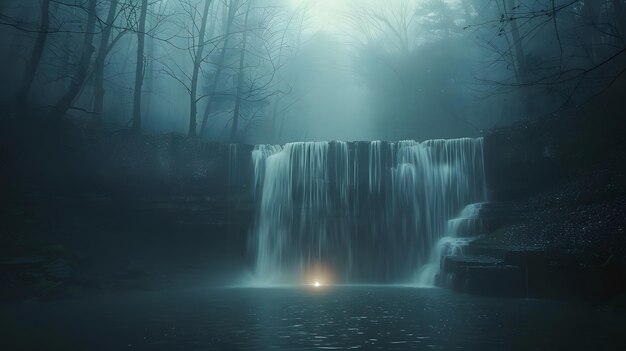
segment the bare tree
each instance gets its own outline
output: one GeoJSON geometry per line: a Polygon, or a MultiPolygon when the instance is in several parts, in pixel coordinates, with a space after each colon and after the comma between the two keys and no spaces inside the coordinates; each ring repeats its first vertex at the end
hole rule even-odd
{"type": "Polygon", "coordinates": [[[21,108],[25,108],[28,94],[30,90],[42,57],[45,47],[47,41],[50,24],[50,0],[42,0],[41,7],[41,17],[40,24],[37,35],[37,39],[31,53],[30,58],[27,63],[24,72],[24,77],[21,86],[16,95],[18,105],[21,108]]]}
{"type": "Polygon", "coordinates": [[[416,37],[413,32],[415,24],[417,5],[417,1],[405,0],[381,4],[372,4],[366,5],[359,3],[355,3],[345,9],[342,16],[349,29],[346,34],[353,42],[362,45],[367,45],[377,41],[381,41],[402,52],[407,53],[412,49],[416,41],[416,37]]]}
{"type": "Polygon", "coordinates": [[[506,31],[502,32],[504,37],[510,44],[509,52],[511,53],[514,70],[518,84],[524,84],[525,80],[526,65],[525,60],[526,55],[524,51],[524,44],[521,37],[517,21],[518,19],[511,14],[519,7],[514,0],[503,0],[503,9],[505,18],[511,18],[507,22],[510,29],[511,39],[509,39],[506,31]]]}
{"type": "Polygon", "coordinates": [[[141,5],[137,33],[137,42],[138,40],[137,55],[135,77],[134,97],[133,104],[133,122],[132,127],[133,131],[138,132],[141,130],[141,113],[142,91],[145,69],[145,57],[144,57],[146,29],[146,21],[148,5],[148,0],[141,0],[141,5]]]}
{"type": "MultiPolygon", "coordinates": [[[[290,30],[291,25],[298,19],[295,37],[295,43],[293,47],[292,57],[297,56],[302,46],[302,38],[304,25],[307,18],[308,11],[310,10],[310,3],[303,2],[299,8],[295,9],[288,19],[280,37],[277,62],[278,71],[277,76],[277,86],[281,87],[284,83],[282,71],[285,64],[284,60],[287,43],[287,34],[290,30]]],[[[271,141],[276,142],[280,137],[284,128],[285,118],[286,114],[299,102],[301,96],[297,96],[293,99],[285,99],[294,94],[282,94],[275,97],[272,102],[272,112],[270,126],[271,141]]],[[[297,81],[298,77],[291,75],[291,81],[297,81]]]]}
{"type": "Polygon", "coordinates": [[[246,36],[245,41],[247,54],[244,53],[243,61],[245,65],[241,66],[241,52],[239,61],[240,65],[236,78],[245,77],[244,81],[237,85],[235,97],[235,108],[231,120],[231,140],[237,140],[250,131],[252,126],[265,122],[269,125],[271,137],[275,138],[279,115],[284,123],[284,116],[295,104],[299,99],[298,95],[292,99],[286,98],[293,95],[295,85],[299,78],[299,72],[290,72],[286,69],[292,58],[296,57],[302,45],[301,35],[309,6],[306,2],[291,13],[285,13],[279,9],[268,7],[255,7],[250,15],[254,15],[254,22],[246,18],[246,36]],[[288,39],[288,34],[294,36],[288,39]]]}
{"type": "MultiPolygon", "coordinates": [[[[494,3],[502,10],[499,19],[490,19],[467,28],[497,25],[498,31],[497,38],[503,38],[504,44],[498,43],[495,38],[484,39],[486,46],[492,48],[507,65],[513,69],[514,79],[501,81],[484,79],[483,83],[492,84],[498,87],[521,89],[527,109],[535,98],[530,96],[529,89],[536,89],[535,97],[550,91],[558,91],[563,101],[561,107],[573,102],[576,95],[583,100],[600,92],[613,84],[626,70],[624,63],[626,49],[624,32],[626,28],[622,29],[626,20],[623,8],[623,0],[608,1],[596,0],[553,0],[537,1],[531,5],[516,0],[501,0],[494,3]],[[542,46],[544,56],[539,58],[530,54],[530,49],[542,46]],[[544,42],[540,42],[540,38],[551,38],[555,44],[551,46],[544,42]]],[[[530,116],[531,111],[525,113],[530,116]]]]}
{"type": "Polygon", "coordinates": [[[624,4],[622,0],[612,0],[612,4],[615,11],[615,23],[618,29],[618,30],[623,42],[626,37],[626,10],[624,4]]]}
{"type": "Polygon", "coordinates": [[[111,48],[110,39],[117,11],[119,0],[110,0],[109,9],[100,40],[98,52],[95,62],[94,95],[94,112],[97,122],[100,123],[102,118],[105,94],[104,83],[104,72],[106,59],[111,48]]]}
{"type": "Polygon", "coordinates": [[[74,101],[80,92],[88,76],[91,59],[95,50],[93,44],[95,33],[96,17],[96,10],[97,0],[89,0],[88,5],[86,10],[87,14],[87,18],[81,56],[80,57],[75,74],[70,79],[69,87],[65,94],[57,101],[53,115],[57,119],[62,119],[70,108],[71,108],[74,101]]]}
{"type": "Polygon", "coordinates": [[[193,58],[193,71],[191,80],[190,95],[190,108],[189,129],[188,136],[194,138],[197,134],[197,109],[198,99],[197,95],[199,74],[201,65],[204,60],[204,51],[206,44],[205,40],[207,24],[209,15],[209,11],[212,1],[210,0],[204,0],[204,8],[201,19],[201,24],[198,36],[199,36],[198,41],[196,45],[195,54],[193,58]]]}
{"type": "Polygon", "coordinates": [[[210,85],[207,95],[208,100],[204,112],[200,131],[200,135],[204,135],[207,125],[208,119],[212,111],[214,101],[217,91],[217,87],[225,65],[226,53],[229,47],[229,45],[233,23],[239,7],[240,0],[230,0],[228,7],[225,25],[224,27],[223,42],[217,62],[215,63],[216,69],[214,77],[210,85]]]}
{"type": "Polygon", "coordinates": [[[242,99],[242,90],[244,81],[245,69],[245,61],[248,37],[248,23],[251,6],[251,1],[248,1],[243,27],[243,32],[242,45],[240,53],[238,74],[234,109],[233,114],[233,122],[230,137],[231,141],[235,141],[237,139],[242,99]]]}

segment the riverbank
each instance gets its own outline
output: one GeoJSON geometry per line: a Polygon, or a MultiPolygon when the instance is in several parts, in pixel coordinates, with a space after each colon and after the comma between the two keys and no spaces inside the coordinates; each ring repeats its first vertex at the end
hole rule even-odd
{"type": "MultiPolygon", "coordinates": [[[[28,138],[23,124],[12,121],[2,132],[2,171],[0,175],[2,217],[0,256],[0,278],[4,287],[1,299],[20,299],[34,296],[56,298],[106,291],[167,288],[200,278],[217,285],[252,267],[247,239],[254,220],[251,146],[221,144],[187,139],[179,135],[135,135],[123,130],[98,130],[68,125],[58,130],[36,131],[28,138]]],[[[541,121],[528,121],[505,129],[495,130],[485,136],[485,173],[490,202],[498,209],[490,214],[488,229],[465,250],[466,258],[447,258],[439,284],[458,291],[494,295],[605,300],[624,293],[626,265],[625,215],[626,195],[624,151],[619,144],[624,121],[609,115],[593,118],[598,102],[570,115],[553,116],[541,121]]],[[[348,148],[364,166],[368,163],[370,143],[348,143],[348,148]]],[[[369,191],[367,166],[358,172],[363,195],[369,191]]],[[[361,211],[363,229],[369,227],[367,212],[361,211]]]]}
{"type": "Polygon", "coordinates": [[[485,138],[486,174],[491,200],[501,212],[486,215],[486,230],[465,249],[465,258],[449,258],[443,265],[441,284],[457,290],[482,294],[598,300],[607,299],[626,293],[626,153],[621,143],[626,126],[626,121],[614,112],[620,101],[619,94],[614,89],[583,106],[542,120],[523,122],[509,128],[491,131],[485,138]]]}

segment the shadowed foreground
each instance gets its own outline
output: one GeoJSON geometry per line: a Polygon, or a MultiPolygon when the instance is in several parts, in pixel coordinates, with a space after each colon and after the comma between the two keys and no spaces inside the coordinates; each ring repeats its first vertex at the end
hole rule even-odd
{"type": "Polygon", "coordinates": [[[626,306],[617,301],[604,305],[586,305],[575,302],[497,299],[454,294],[445,290],[390,287],[353,286],[316,289],[220,289],[202,288],[186,290],[97,295],[74,300],[42,301],[28,301],[0,308],[1,324],[3,349],[92,350],[205,350],[228,349],[234,350],[301,349],[305,350],[328,349],[373,349],[396,350],[411,349],[510,350],[513,344],[519,349],[552,350],[556,349],[583,350],[624,349],[626,342],[621,334],[626,327],[626,306]]]}

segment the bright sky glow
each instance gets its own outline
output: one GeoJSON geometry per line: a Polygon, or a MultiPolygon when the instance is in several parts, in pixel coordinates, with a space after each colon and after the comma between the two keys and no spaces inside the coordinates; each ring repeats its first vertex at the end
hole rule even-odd
{"type": "MultiPolygon", "coordinates": [[[[311,25],[316,29],[322,29],[331,32],[338,32],[342,26],[342,18],[341,20],[342,11],[345,11],[352,6],[371,6],[379,9],[397,6],[404,0],[288,0],[291,5],[294,9],[303,6],[309,6],[309,14],[311,17],[311,25]]],[[[446,0],[445,2],[454,7],[459,7],[461,0],[446,0]]],[[[421,0],[408,0],[408,4],[421,2],[421,0]]]]}
{"type": "Polygon", "coordinates": [[[329,31],[333,31],[337,29],[338,22],[341,10],[348,3],[353,0],[289,0],[291,4],[294,8],[298,8],[300,6],[306,5],[310,6],[309,13],[311,17],[311,24],[315,27],[329,31]]]}

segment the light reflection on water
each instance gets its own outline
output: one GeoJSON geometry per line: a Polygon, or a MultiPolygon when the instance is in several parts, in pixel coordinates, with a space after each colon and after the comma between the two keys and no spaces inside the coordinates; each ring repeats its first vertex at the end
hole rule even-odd
{"type": "MultiPolygon", "coordinates": [[[[601,349],[602,343],[609,347],[611,327],[604,330],[602,336],[589,320],[600,317],[597,322],[610,323],[611,318],[602,315],[602,310],[578,304],[546,301],[484,298],[455,294],[439,289],[391,288],[366,286],[334,287],[320,290],[300,289],[224,289],[209,296],[208,304],[211,317],[207,316],[204,325],[189,325],[191,335],[206,334],[212,341],[204,345],[209,349],[260,349],[349,350],[353,349],[384,350],[426,349],[433,350],[509,350],[513,346],[523,349],[553,349],[567,344],[571,350],[584,346],[586,341],[595,349],[601,349]],[[572,333],[580,338],[573,342],[572,333]]],[[[619,323],[626,327],[625,319],[616,319],[612,327],[619,328],[619,323]]],[[[184,319],[184,315],[174,315],[171,320],[184,319]]]]}
{"type": "Polygon", "coordinates": [[[609,305],[593,306],[570,302],[485,298],[452,293],[446,290],[393,287],[354,286],[348,287],[335,286],[322,289],[283,288],[250,289],[238,288],[139,293],[94,297],[76,301],[64,301],[21,306],[22,316],[29,307],[38,319],[52,321],[59,332],[82,339],[87,349],[130,350],[411,350],[484,350],[625,349],[626,312],[623,308],[609,305]]]}

